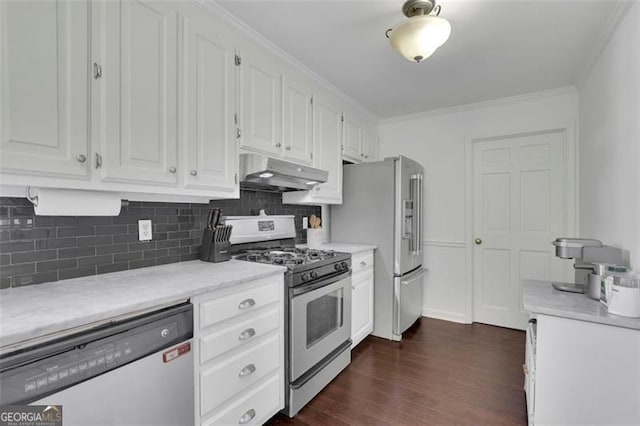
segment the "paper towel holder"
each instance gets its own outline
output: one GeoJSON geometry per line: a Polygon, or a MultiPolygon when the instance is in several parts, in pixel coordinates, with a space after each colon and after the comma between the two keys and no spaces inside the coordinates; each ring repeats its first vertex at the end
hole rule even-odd
{"type": "MultiPolygon", "coordinates": [[[[39,205],[38,204],[39,198],[37,195],[31,195],[31,186],[27,184],[26,189],[26,198],[35,206],[39,205]]],[[[126,207],[129,205],[129,200],[125,199],[121,199],[121,206],[126,207]]]]}
{"type": "Polygon", "coordinates": [[[38,204],[38,201],[39,199],[37,195],[33,196],[30,193],[31,186],[27,184],[26,189],[26,198],[35,206],[39,205],[38,204]]]}

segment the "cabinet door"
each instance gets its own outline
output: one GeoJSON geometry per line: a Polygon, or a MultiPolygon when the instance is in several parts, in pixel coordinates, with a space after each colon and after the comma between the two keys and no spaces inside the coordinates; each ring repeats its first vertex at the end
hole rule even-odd
{"type": "Polygon", "coordinates": [[[361,125],[345,114],[344,125],[344,138],[343,157],[351,161],[358,162],[362,162],[362,146],[363,130],[361,125]]]}
{"type": "Polygon", "coordinates": [[[341,112],[329,102],[325,102],[323,98],[316,96],[314,99],[314,106],[313,110],[314,118],[313,122],[315,151],[318,159],[315,167],[325,170],[329,173],[327,182],[315,187],[313,191],[313,197],[319,201],[328,202],[342,202],[342,155],[341,151],[342,139],[342,129],[341,112]]]}
{"type": "Polygon", "coordinates": [[[378,157],[378,151],[379,141],[378,136],[374,133],[370,131],[366,131],[364,136],[363,149],[363,161],[368,162],[377,161],[378,157]]]}
{"type": "Polygon", "coordinates": [[[3,41],[1,48],[2,74],[0,81],[2,97],[0,101],[1,120],[0,129],[0,166],[3,173],[51,175],[73,177],[86,177],[88,173],[88,86],[89,82],[88,37],[88,2],[73,0],[43,1],[0,1],[0,24],[3,41]]]}
{"type": "Polygon", "coordinates": [[[362,341],[373,329],[373,271],[369,270],[352,276],[352,348],[362,341]]]}
{"type": "Polygon", "coordinates": [[[277,65],[270,59],[262,55],[247,53],[241,53],[241,72],[240,96],[242,105],[241,123],[242,133],[240,146],[244,149],[280,156],[282,152],[282,84],[281,73],[277,65]]]}
{"type": "Polygon", "coordinates": [[[99,153],[104,159],[99,169],[103,180],[175,185],[177,181],[176,146],[177,136],[177,24],[178,16],[169,2],[134,0],[95,2],[97,10],[101,39],[96,50],[96,61],[102,65],[102,76],[99,80],[99,111],[100,129],[98,137],[100,141],[99,153]]]}
{"type": "Polygon", "coordinates": [[[182,176],[186,187],[190,187],[217,190],[232,191],[236,189],[237,155],[235,139],[234,110],[235,79],[234,74],[234,49],[228,36],[212,19],[205,15],[194,6],[189,5],[194,12],[183,18],[183,46],[182,55],[184,76],[182,80],[183,94],[182,146],[183,158],[182,176]]]}
{"type": "Polygon", "coordinates": [[[283,82],[284,142],[284,157],[298,163],[311,164],[313,147],[312,134],[312,90],[304,85],[290,78],[285,78],[283,82]]]}

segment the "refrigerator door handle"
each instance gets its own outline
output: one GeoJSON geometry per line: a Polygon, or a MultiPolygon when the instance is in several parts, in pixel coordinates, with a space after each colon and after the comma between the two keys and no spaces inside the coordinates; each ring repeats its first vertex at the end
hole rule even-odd
{"type": "Polygon", "coordinates": [[[413,207],[413,222],[410,249],[413,256],[421,255],[422,249],[422,192],[423,174],[416,174],[411,176],[410,185],[410,189],[413,207]]]}

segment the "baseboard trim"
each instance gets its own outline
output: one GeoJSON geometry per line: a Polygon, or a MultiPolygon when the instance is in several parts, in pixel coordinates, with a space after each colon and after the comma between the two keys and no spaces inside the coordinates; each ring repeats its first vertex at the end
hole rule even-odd
{"type": "Polygon", "coordinates": [[[440,310],[425,308],[423,306],[423,311],[422,316],[425,317],[443,320],[453,322],[465,324],[471,323],[467,321],[464,314],[462,313],[453,312],[440,310]]]}

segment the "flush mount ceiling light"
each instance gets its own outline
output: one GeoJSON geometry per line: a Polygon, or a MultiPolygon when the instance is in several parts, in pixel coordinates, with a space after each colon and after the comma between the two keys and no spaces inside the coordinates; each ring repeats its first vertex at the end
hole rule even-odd
{"type": "Polygon", "coordinates": [[[390,40],[391,45],[410,61],[420,62],[432,55],[436,49],[446,42],[451,32],[451,27],[448,21],[438,16],[441,8],[434,0],[408,0],[403,4],[402,11],[409,19],[399,24],[395,28],[387,30],[386,35],[390,40]],[[435,15],[430,15],[433,11],[435,15]]]}

